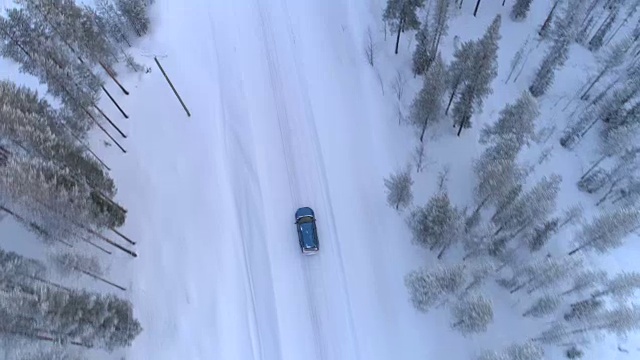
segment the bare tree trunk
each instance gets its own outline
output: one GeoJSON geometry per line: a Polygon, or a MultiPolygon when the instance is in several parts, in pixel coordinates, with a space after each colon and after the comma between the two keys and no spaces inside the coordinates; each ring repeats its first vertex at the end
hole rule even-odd
{"type": "Polygon", "coordinates": [[[127,138],[127,134],[126,136],[119,127],[115,125],[115,124],[98,106],[94,104],[93,107],[108,121],[111,126],[117,130],[120,135],[124,138],[127,138]]]}
{"type": "Polygon", "coordinates": [[[113,71],[109,68],[102,62],[100,60],[99,64],[105,71],[108,75],[118,86],[123,92],[125,95],[129,95],[129,93],[124,87],[117,79],[113,71]]]}
{"type": "Polygon", "coordinates": [[[451,96],[450,94],[450,99],[449,99],[447,107],[445,111],[445,115],[448,115],[448,112],[456,94],[457,90],[457,85],[452,91],[451,96]]]}
{"type": "Polygon", "coordinates": [[[119,232],[119,231],[112,227],[113,228],[110,228],[112,231],[128,242],[132,245],[135,245],[136,243],[126,236],[119,232]]]}
{"type": "Polygon", "coordinates": [[[420,141],[421,143],[423,142],[423,138],[427,128],[427,125],[429,117],[428,115],[425,119],[421,133],[420,137],[420,141]]]}
{"type": "Polygon", "coordinates": [[[458,138],[459,137],[462,131],[463,127],[466,123],[467,122],[469,117],[468,116],[464,116],[462,120],[459,127],[457,134],[458,138]]]}
{"type": "Polygon", "coordinates": [[[156,56],[154,59],[157,65],[160,69],[163,75],[181,104],[188,116],[189,118],[191,115],[189,111],[180,96],[172,83],[161,65],[156,56]]]}
{"type": "Polygon", "coordinates": [[[37,276],[28,275],[28,277],[32,279],[46,284],[56,288],[67,292],[71,292],[73,290],[69,288],[61,285],[39,277],[37,276]]]}
{"type": "Polygon", "coordinates": [[[482,0],[477,0],[477,1],[474,11],[473,16],[476,17],[481,1],[482,0]]]}
{"type": "Polygon", "coordinates": [[[583,179],[605,159],[607,158],[607,155],[604,155],[599,159],[583,174],[580,179],[581,180],[583,179]]]}
{"type": "Polygon", "coordinates": [[[90,272],[84,270],[76,267],[74,269],[82,273],[95,279],[103,282],[107,284],[115,287],[123,291],[126,291],[126,288],[123,287],[108,280],[90,272]]]}
{"type": "Polygon", "coordinates": [[[538,33],[540,35],[538,36],[543,36],[547,30],[550,25],[553,18],[554,13],[560,1],[556,0],[538,33]]]}
{"type": "Polygon", "coordinates": [[[103,85],[101,85],[102,90],[106,93],[108,97],[121,113],[127,120],[129,117],[119,105],[116,101],[103,85]]]}
{"type": "Polygon", "coordinates": [[[84,237],[80,236],[81,240],[100,250],[105,253],[111,255],[112,253],[112,252],[92,242],[84,237]]]}
{"type": "Polygon", "coordinates": [[[401,18],[398,26],[398,30],[397,35],[395,47],[395,54],[398,54],[399,41],[402,28],[404,20],[404,18],[401,18]]]}

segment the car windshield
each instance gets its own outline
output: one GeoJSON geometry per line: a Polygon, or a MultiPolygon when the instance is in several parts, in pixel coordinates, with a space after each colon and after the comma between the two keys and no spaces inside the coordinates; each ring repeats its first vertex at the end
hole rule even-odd
{"type": "Polygon", "coordinates": [[[299,224],[308,223],[312,222],[314,220],[311,217],[307,216],[300,218],[298,221],[299,224]]]}

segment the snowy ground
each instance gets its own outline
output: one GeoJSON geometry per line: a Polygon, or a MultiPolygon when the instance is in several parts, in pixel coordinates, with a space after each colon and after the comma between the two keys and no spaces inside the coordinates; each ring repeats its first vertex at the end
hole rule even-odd
{"type": "MultiPolygon", "coordinates": [[[[496,323],[482,336],[467,340],[449,330],[447,312],[418,314],[408,302],[403,275],[436,259],[410,244],[410,235],[402,218],[386,205],[382,179],[408,161],[416,138],[408,128],[398,126],[396,106],[405,111],[420,84],[410,73],[411,32],[403,35],[399,55],[393,55],[393,35],[385,41],[380,17],[384,1],[244,0],[214,2],[203,0],[157,0],[154,9],[152,38],[140,45],[139,58],[153,68],[152,73],[124,80],[132,95],[117,98],[131,119],[117,119],[130,138],[122,142],[129,153],[123,155],[115,146],[105,148],[96,140],[100,155],[109,163],[120,190],[116,199],[130,210],[124,232],[138,242],[138,260],[117,254],[111,274],[128,287],[144,331],[126,352],[127,359],[362,359],[469,359],[480,349],[501,347],[530,335],[531,328],[513,333],[514,328],[527,325],[518,320],[518,306],[510,299],[499,300],[496,323]],[[318,218],[321,252],[315,257],[301,256],[292,216],[300,206],[313,206],[318,218]],[[156,54],[193,115],[188,118],[151,58],[156,54]],[[377,45],[376,67],[369,67],[364,57],[365,31],[370,27],[377,45]],[[398,102],[390,86],[398,69],[407,80],[404,97],[398,102]]],[[[425,203],[435,187],[435,175],[445,165],[451,165],[451,197],[460,207],[469,204],[473,184],[469,161],[482,151],[476,137],[482,124],[495,120],[498,111],[528,86],[533,68],[526,69],[517,83],[504,84],[511,57],[546,15],[547,6],[536,1],[528,22],[516,25],[507,16],[509,9],[486,1],[476,19],[470,15],[475,2],[468,1],[450,24],[450,31],[442,46],[446,60],[450,59],[455,34],[464,40],[480,37],[496,13],[503,14],[499,75],[482,114],[474,118],[474,128],[457,138],[446,122],[428,142],[427,170],[416,178],[416,203],[425,203]]],[[[548,141],[555,146],[553,159],[539,169],[539,176],[558,170],[565,178],[559,206],[594,202],[577,191],[574,180],[591,161],[559,148],[557,134],[548,141]]],[[[554,103],[583,84],[585,67],[593,61],[584,50],[576,49],[565,71],[560,73],[553,91],[542,100],[544,124],[554,122],[564,102],[554,108],[554,103]]],[[[638,354],[617,354],[614,342],[587,354],[586,359],[628,359],[638,354]]],[[[610,257],[626,269],[635,264],[615,251],[610,257]]],[[[544,52],[544,43],[528,61],[535,66],[544,52]]],[[[532,149],[531,158],[536,159],[540,149],[532,149]]],[[[2,71],[16,72],[3,64],[2,71]]],[[[5,219],[3,229],[13,225],[5,219]]]]}

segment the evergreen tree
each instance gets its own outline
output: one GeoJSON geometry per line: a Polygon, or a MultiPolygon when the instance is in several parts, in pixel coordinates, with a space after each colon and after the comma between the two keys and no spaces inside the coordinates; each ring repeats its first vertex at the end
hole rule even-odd
{"type": "Polygon", "coordinates": [[[476,186],[474,190],[475,200],[478,205],[476,212],[488,204],[497,204],[514,188],[524,180],[526,174],[524,169],[516,164],[516,157],[518,153],[518,144],[513,137],[509,137],[500,140],[495,144],[487,148],[482,154],[479,159],[475,160],[473,166],[476,177],[476,186]]]}
{"type": "Polygon", "coordinates": [[[611,296],[619,300],[625,300],[630,297],[633,297],[636,291],[640,289],[640,273],[636,272],[623,272],[618,274],[614,278],[607,280],[602,289],[593,293],[591,298],[599,298],[603,296],[611,296]]]}
{"type": "Polygon", "coordinates": [[[479,295],[473,295],[459,301],[451,310],[452,318],[453,316],[452,328],[459,331],[465,335],[479,333],[487,331],[488,326],[493,320],[494,314],[491,300],[479,295]]]}
{"type": "Polygon", "coordinates": [[[411,168],[407,167],[404,171],[391,175],[389,179],[384,179],[385,186],[387,189],[387,203],[398,211],[401,207],[404,208],[411,204],[413,197],[411,186],[413,185],[413,181],[411,177],[411,168]]]}
{"type": "Polygon", "coordinates": [[[34,339],[44,337],[55,342],[64,343],[72,342],[87,347],[93,347],[105,349],[110,351],[120,347],[130,346],[132,341],[142,330],[138,321],[133,317],[131,303],[111,295],[104,295],[75,290],[63,291],[57,289],[23,286],[23,288],[15,291],[13,295],[9,297],[5,295],[0,303],[0,317],[1,321],[0,332],[34,339]]]}
{"type": "Polygon", "coordinates": [[[506,210],[492,220],[499,227],[498,231],[517,231],[518,233],[544,221],[555,209],[557,196],[562,179],[559,175],[553,174],[549,178],[544,177],[529,191],[523,195],[517,200],[506,210]]]}
{"type": "Polygon", "coordinates": [[[116,7],[119,12],[126,20],[130,28],[137,36],[141,37],[149,32],[150,25],[150,21],[148,13],[148,6],[152,4],[154,1],[144,0],[115,0],[116,7]]]}
{"type": "Polygon", "coordinates": [[[485,144],[497,137],[504,137],[505,135],[514,136],[520,147],[524,145],[528,145],[530,141],[534,139],[535,133],[535,128],[534,121],[539,115],[538,105],[536,100],[527,92],[523,92],[519,99],[513,104],[507,104],[503,110],[501,110],[498,121],[492,125],[486,125],[482,130],[480,136],[480,143],[485,144]]]}
{"type": "Polygon", "coordinates": [[[532,236],[528,240],[528,247],[531,252],[535,252],[540,250],[548,243],[550,239],[558,230],[558,218],[545,222],[540,226],[535,227],[532,236]]]}
{"type": "Polygon", "coordinates": [[[424,4],[424,0],[388,0],[387,5],[383,14],[383,20],[390,26],[391,30],[397,33],[395,52],[397,55],[398,51],[399,41],[401,32],[408,30],[416,30],[420,28],[420,22],[416,14],[417,9],[422,7],[424,4]]]}
{"type": "Polygon", "coordinates": [[[447,35],[448,30],[448,26],[449,16],[451,5],[451,0],[436,0],[433,16],[434,31],[433,38],[433,43],[431,47],[431,53],[435,56],[438,52],[440,43],[442,38],[447,35]]]}
{"type": "Polygon", "coordinates": [[[622,245],[624,238],[640,225],[640,212],[632,208],[621,208],[611,212],[603,213],[590,223],[584,226],[578,235],[578,246],[568,254],[572,255],[581,250],[594,250],[599,253],[605,253],[622,245]]]}
{"type": "Polygon", "coordinates": [[[529,316],[538,318],[546,316],[551,314],[558,309],[561,303],[561,299],[559,297],[551,295],[544,295],[537,300],[527,309],[523,315],[525,317],[529,316]]]}
{"type": "Polygon", "coordinates": [[[459,126],[458,137],[463,129],[471,127],[470,119],[476,109],[482,109],[484,98],[492,93],[491,83],[497,75],[497,58],[498,42],[501,37],[500,32],[501,16],[497,15],[483,37],[478,41],[473,58],[474,67],[468,78],[454,107],[452,115],[454,119],[454,125],[459,126]]]}
{"type": "Polygon", "coordinates": [[[474,59],[473,56],[476,50],[477,42],[475,41],[467,41],[459,45],[461,46],[454,51],[454,59],[449,66],[448,70],[449,78],[449,87],[450,95],[445,113],[448,114],[449,109],[458,95],[461,86],[465,83],[466,79],[474,69],[475,64],[473,63],[474,59]]]}
{"type": "Polygon", "coordinates": [[[524,20],[527,16],[528,12],[529,12],[532,0],[516,0],[516,1],[513,6],[511,13],[511,17],[512,19],[517,21],[524,20]]]}
{"type": "Polygon", "coordinates": [[[572,286],[567,290],[561,293],[562,296],[571,294],[576,293],[581,293],[594,287],[600,284],[605,282],[607,279],[607,274],[605,271],[597,270],[587,270],[577,273],[573,278],[572,286]]]}
{"type": "Polygon", "coordinates": [[[413,235],[413,241],[422,246],[427,247],[431,250],[439,249],[444,250],[452,244],[456,240],[461,220],[460,214],[457,208],[452,205],[446,192],[442,192],[433,196],[424,207],[419,207],[412,212],[409,218],[409,222],[413,235]]]}
{"type": "Polygon", "coordinates": [[[412,57],[412,70],[415,75],[422,75],[428,71],[434,59],[434,54],[430,53],[433,51],[432,46],[433,41],[429,24],[427,20],[425,20],[420,29],[415,36],[417,44],[412,57]]]}
{"type": "Polygon", "coordinates": [[[516,343],[511,345],[501,352],[492,351],[490,352],[486,352],[479,357],[478,360],[540,360],[544,359],[544,350],[538,345],[531,342],[527,342],[523,343],[516,343]]]}
{"type": "Polygon", "coordinates": [[[444,298],[453,295],[462,289],[466,280],[466,276],[464,266],[460,265],[449,267],[439,266],[432,270],[422,269],[413,271],[405,277],[405,284],[409,291],[411,301],[415,308],[422,312],[427,312],[431,307],[444,298]]]}
{"type": "Polygon", "coordinates": [[[410,117],[412,122],[420,131],[420,140],[422,143],[428,124],[439,120],[442,112],[442,102],[444,94],[447,88],[447,73],[444,62],[440,54],[438,54],[433,64],[427,72],[423,82],[423,86],[412,103],[410,117]]]}
{"type": "Polygon", "coordinates": [[[570,43],[567,39],[563,39],[554,43],[545,56],[535,75],[534,79],[529,89],[530,93],[536,98],[544,95],[553,83],[555,75],[555,71],[562,67],[568,58],[569,45],[570,43]]]}

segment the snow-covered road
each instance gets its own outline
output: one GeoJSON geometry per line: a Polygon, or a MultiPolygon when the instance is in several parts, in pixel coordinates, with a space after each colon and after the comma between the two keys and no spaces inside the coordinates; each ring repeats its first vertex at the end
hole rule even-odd
{"type": "Polygon", "coordinates": [[[259,0],[220,1],[192,0],[182,2],[160,0],[155,5],[157,30],[144,51],[159,57],[194,116],[187,118],[157,70],[125,101],[131,113],[128,161],[118,161],[114,173],[124,174],[119,196],[131,205],[127,231],[140,240],[140,259],[132,263],[134,301],[145,329],[130,351],[131,358],[190,359],[417,359],[430,354],[425,342],[428,326],[420,323],[407,301],[401,277],[420,259],[407,250],[404,225],[383,202],[382,178],[395,164],[392,154],[406,152],[406,148],[394,148],[402,142],[396,125],[389,120],[378,85],[367,77],[353,28],[359,33],[361,26],[346,2],[259,0]],[[311,206],[317,214],[321,249],[320,254],[308,258],[300,254],[293,215],[300,206],[311,206]]]}

